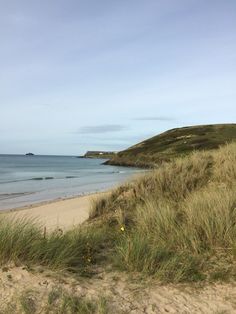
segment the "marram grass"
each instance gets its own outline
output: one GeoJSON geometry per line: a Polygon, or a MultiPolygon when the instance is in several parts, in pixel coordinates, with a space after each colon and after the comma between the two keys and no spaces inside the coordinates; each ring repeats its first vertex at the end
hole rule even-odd
{"type": "Polygon", "coordinates": [[[10,220],[1,216],[0,225],[0,264],[6,264],[10,262],[21,263],[32,265],[38,265],[45,266],[51,269],[58,270],[64,270],[83,273],[88,271],[94,263],[96,263],[105,242],[108,243],[109,239],[106,238],[109,234],[105,227],[99,227],[95,228],[91,226],[78,227],[72,230],[62,233],[57,231],[45,234],[43,230],[37,222],[31,219],[10,220]]]}
{"type": "Polygon", "coordinates": [[[114,262],[120,269],[132,272],[138,272],[156,277],[163,281],[173,282],[190,281],[196,281],[206,279],[215,280],[236,279],[236,266],[235,262],[236,254],[236,144],[231,144],[211,152],[196,152],[185,158],[179,159],[164,165],[157,170],[150,173],[113,191],[112,195],[97,202],[93,208],[92,217],[99,215],[107,216],[108,221],[117,220],[117,224],[121,224],[119,217],[123,217],[122,223],[125,229],[116,246],[114,262]]]}

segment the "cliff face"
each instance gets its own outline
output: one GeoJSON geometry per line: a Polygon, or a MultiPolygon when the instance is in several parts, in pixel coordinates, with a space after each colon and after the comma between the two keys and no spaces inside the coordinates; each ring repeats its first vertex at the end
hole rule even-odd
{"type": "Polygon", "coordinates": [[[209,125],[193,126],[173,129],[139,143],[125,150],[118,153],[104,164],[112,165],[129,166],[148,168],[152,168],[166,161],[169,161],[174,158],[184,156],[196,150],[206,150],[215,149],[222,145],[236,140],[236,124],[219,124],[215,125],[209,125]]]}

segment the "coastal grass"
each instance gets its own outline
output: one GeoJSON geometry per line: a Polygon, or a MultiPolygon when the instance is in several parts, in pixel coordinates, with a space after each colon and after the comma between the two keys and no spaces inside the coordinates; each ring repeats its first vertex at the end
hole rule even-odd
{"type": "Polygon", "coordinates": [[[1,218],[0,225],[0,263],[5,264],[12,262],[33,265],[41,265],[57,270],[65,270],[87,275],[93,272],[98,265],[110,263],[115,267],[123,271],[139,273],[145,276],[151,276],[163,282],[180,282],[209,280],[211,281],[236,279],[236,144],[230,144],[211,151],[195,152],[183,158],[177,158],[171,162],[163,164],[159,169],[151,171],[115,189],[107,196],[103,196],[92,204],[89,222],[64,233],[57,231],[45,234],[36,221],[24,220],[8,220],[1,218]]]}
{"type": "Polygon", "coordinates": [[[130,232],[126,232],[116,248],[119,267],[131,271],[136,271],[155,276],[162,281],[178,282],[185,281],[195,281],[207,278],[216,279],[225,279],[230,272],[231,278],[235,278],[236,272],[235,264],[236,250],[236,229],[235,225],[236,219],[236,194],[234,189],[228,189],[222,190],[213,188],[210,190],[199,191],[185,200],[178,209],[171,204],[153,201],[147,202],[144,205],[137,208],[134,226],[130,232]]]}
{"type": "Polygon", "coordinates": [[[63,270],[88,275],[92,269],[92,265],[97,264],[99,260],[105,258],[103,254],[104,243],[108,246],[114,236],[110,233],[107,226],[85,226],[75,228],[64,233],[59,230],[45,234],[44,230],[35,220],[29,219],[8,219],[1,216],[0,223],[0,262],[2,265],[14,262],[15,264],[38,265],[45,266],[54,270],[63,270]]]}
{"type": "Polygon", "coordinates": [[[46,306],[44,310],[47,313],[55,313],[62,314],[66,313],[70,314],[74,313],[81,314],[93,314],[97,313],[101,314],[97,311],[97,309],[100,304],[99,302],[95,303],[90,300],[77,296],[61,289],[53,288],[55,289],[51,290],[48,296],[48,301],[46,306]]]}
{"type": "Polygon", "coordinates": [[[113,191],[110,196],[99,200],[94,206],[90,217],[107,216],[108,223],[122,227],[122,234],[115,247],[114,264],[121,269],[131,272],[139,272],[145,275],[153,276],[164,282],[175,282],[207,280],[227,280],[236,278],[236,144],[230,144],[213,151],[191,153],[188,157],[176,159],[172,162],[162,165],[159,169],[148,174],[113,191]]]}
{"type": "Polygon", "coordinates": [[[80,314],[108,314],[108,303],[107,299],[103,296],[99,296],[98,298],[94,299],[90,299],[84,296],[79,296],[68,291],[60,287],[60,288],[54,286],[48,294],[47,301],[44,307],[44,313],[59,314],[75,314],[73,313],[80,314]]]}
{"type": "Polygon", "coordinates": [[[53,286],[44,296],[38,289],[27,289],[20,292],[19,295],[14,296],[5,306],[3,313],[19,313],[30,314],[34,313],[57,314],[108,314],[108,302],[106,298],[102,296],[95,298],[89,298],[85,296],[81,296],[74,293],[61,287],[53,286]]]}

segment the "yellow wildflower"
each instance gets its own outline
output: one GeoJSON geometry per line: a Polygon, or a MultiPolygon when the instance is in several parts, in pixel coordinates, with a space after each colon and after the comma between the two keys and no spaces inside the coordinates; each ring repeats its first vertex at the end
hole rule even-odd
{"type": "Polygon", "coordinates": [[[123,233],[125,230],[124,225],[123,227],[122,225],[120,229],[123,233]]]}

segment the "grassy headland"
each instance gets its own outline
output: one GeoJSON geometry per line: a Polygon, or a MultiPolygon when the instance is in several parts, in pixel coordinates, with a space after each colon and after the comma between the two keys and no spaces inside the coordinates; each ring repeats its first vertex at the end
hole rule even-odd
{"type": "Polygon", "coordinates": [[[215,149],[222,145],[236,140],[236,124],[220,124],[216,125],[211,125],[195,126],[173,129],[151,138],[118,153],[105,163],[110,165],[133,166],[149,168],[155,167],[163,162],[169,161],[177,157],[185,156],[194,151],[215,149]]]}
{"type": "Polygon", "coordinates": [[[82,158],[95,158],[108,159],[113,158],[116,154],[116,152],[100,151],[88,151],[82,156],[79,157],[82,158]]]}

